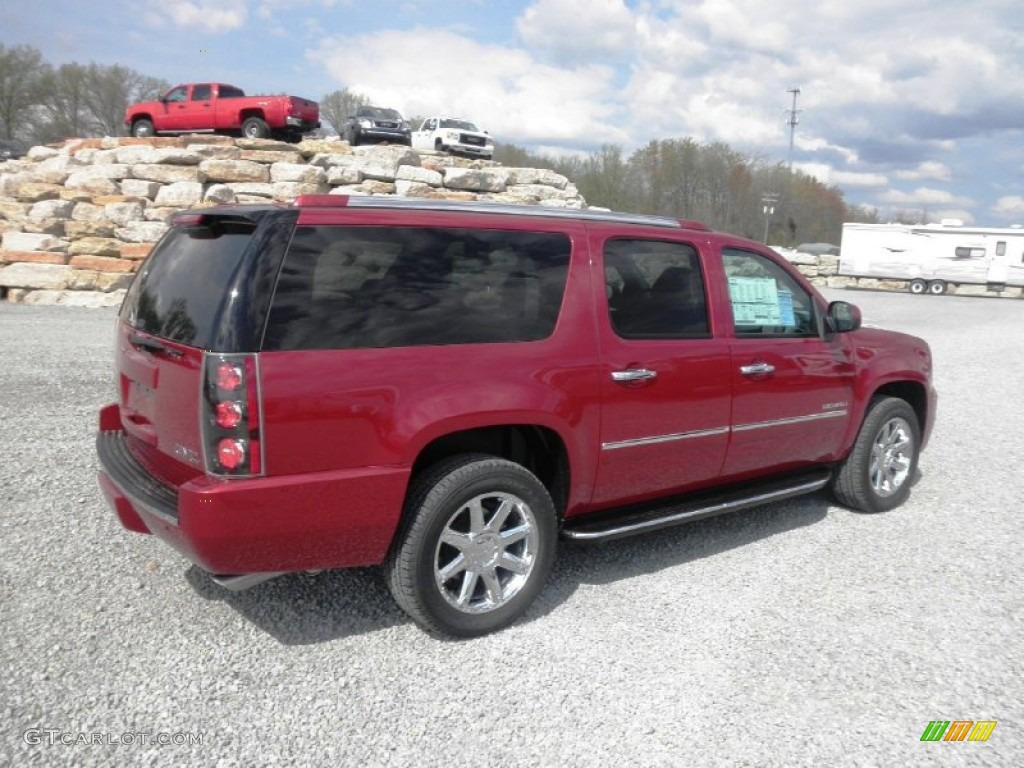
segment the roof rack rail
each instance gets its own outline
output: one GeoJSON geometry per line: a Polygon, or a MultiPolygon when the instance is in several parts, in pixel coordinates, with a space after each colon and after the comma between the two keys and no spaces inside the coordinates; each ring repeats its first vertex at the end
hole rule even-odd
{"type": "Polygon", "coordinates": [[[484,201],[473,202],[380,196],[320,195],[300,195],[294,202],[295,207],[330,207],[381,208],[502,214],[628,223],[659,227],[708,229],[698,222],[684,222],[667,217],[617,212],[597,209],[570,209],[533,205],[503,203],[484,201]]]}

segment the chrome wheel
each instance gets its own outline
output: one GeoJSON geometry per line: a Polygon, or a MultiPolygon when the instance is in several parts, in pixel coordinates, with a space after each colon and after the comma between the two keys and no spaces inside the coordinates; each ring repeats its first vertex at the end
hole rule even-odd
{"type": "Polygon", "coordinates": [[[910,425],[902,417],[894,417],[885,422],[876,435],[872,445],[868,470],[870,483],[875,492],[882,497],[888,497],[899,491],[909,476],[915,455],[914,437],[910,425]]]}
{"type": "Polygon", "coordinates": [[[475,614],[486,613],[499,608],[516,596],[528,581],[537,556],[538,544],[537,521],[529,505],[519,497],[507,492],[495,492],[478,495],[465,503],[448,519],[439,538],[434,555],[434,580],[446,602],[460,612],[475,614]]]}

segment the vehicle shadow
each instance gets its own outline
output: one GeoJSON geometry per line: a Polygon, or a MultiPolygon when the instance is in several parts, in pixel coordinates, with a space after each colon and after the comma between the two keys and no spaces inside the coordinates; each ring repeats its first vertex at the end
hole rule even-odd
{"type": "MultiPolygon", "coordinates": [[[[648,534],[595,545],[560,541],[555,563],[545,589],[520,623],[528,623],[541,618],[567,602],[581,585],[607,584],[695,562],[824,520],[832,501],[826,493],[819,493],[702,520],[648,534]]],[[[205,572],[194,566],[186,572],[186,578],[196,593],[206,599],[223,601],[249,621],[285,645],[315,644],[390,628],[411,622],[392,600],[378,567],[286,575],[242,592],[232,592],[217,585],[205,572]]]]}

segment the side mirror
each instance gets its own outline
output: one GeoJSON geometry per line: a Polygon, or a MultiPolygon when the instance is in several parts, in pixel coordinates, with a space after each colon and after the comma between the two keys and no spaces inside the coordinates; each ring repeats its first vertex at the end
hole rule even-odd
{"type": "Polygon", "coordinates": [[[840,333],[855,331],[861,327],[862,317],[858,307],[845,301],[833,301],[828,306],[828,311],[827,315],[830,327],[833,332],[840,333]]]}

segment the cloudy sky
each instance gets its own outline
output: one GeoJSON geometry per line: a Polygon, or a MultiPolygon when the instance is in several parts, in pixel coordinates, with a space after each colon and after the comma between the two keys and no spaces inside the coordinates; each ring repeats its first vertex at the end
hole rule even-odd
{"type": "Polygon", "coordinates": [[[788,88],[801,89],[793,165],[843,190],[848,201],[878,207],[884,217],[898,211],[924,211],[933,219],[952,217],[990,227],[1024,223],[1024,5],[1016,0],[648,0],[154,0],[0,2],[0,43],[36,45],[50,63],[119,63],[172,82],[224,80],[254,92],[286,92],[315,99],[346,85],[406,114],[454,113],[478,121],[500,140],[548,152],[588,152],[607,142],[632,150],[655,138],[692,137],[702,141],[722,140],[738,150],[783,163],[789,159],[788,88]]]}

